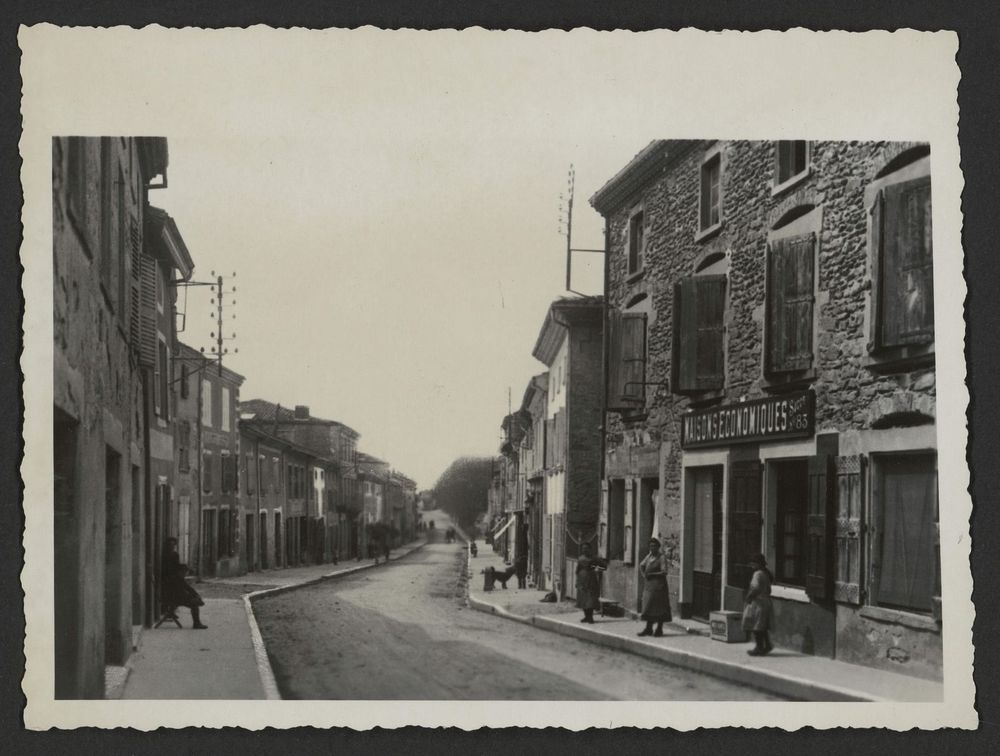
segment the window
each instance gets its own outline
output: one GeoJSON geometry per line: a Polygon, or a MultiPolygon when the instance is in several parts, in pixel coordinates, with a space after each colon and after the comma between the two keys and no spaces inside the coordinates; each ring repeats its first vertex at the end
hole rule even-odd
{"type": "Polygon", "coordinates": [[[700,231],[706,231],[713,228],[721,222],[721,154],[716,152],[701,165],[700,190],[700,231]]]}
{"type": "Polygon", "coordinates": [[[178,423],[178,469],[183,472],[189,471],[190,467],[190,422],[186,421],[182,421],[178,423]]]}
{"type": "Polygon", "coordinates": [[[609,344],[609,367],[606,402],[609,410],[622,412],[640,410],[644,408],[645,403],[647,315],[643,312],[623,312],[613,309],[608,312],[609,344]]]}
{"type": "Polygon", "coordinates": [[[808,483],[808,467],[806,461],[790,461],[777,464],[773,467],[776,478],[775,560],[774,564],[776,581],[785,585],[805,586],[806,570],[808,483]]]}
{"type": "Polygon", "coordinates": [[[211,493],[213,489],[213,457],[211,451],[205,451],[202,455],[202,490],[207,493],[211,493]]]}
{"type": "Polygon", "coordinates": [[[189,372],[186,364],[182,364],[180,368],[180,394],[181,398],[185,399],[189,397],[189,372]]]}
{"type": "Polygon", "coordinates": [[[208,427],[212,427],[212,383],[208,380],[202,379],[202,406],[201,421],[203,426],[208,427]]]}
{"type": "Polygon", "coordinates": [[[236,458],[231,454],[226,451],[221,452],[221,491],[224,493],[230,493],[237,490],[236,458]]]}
{"type": "Polygon", "coordinates": [[[231,524],[230,512],[228,508],[219,510],[218,515],[218,534],[217,553],[220,558],[227,557],[230,553],[230,548],[231,532],[230,528],[231,524]]]}
{"type": "Polygon", "coordinates": [[[726,275],[696,275],[677,282],[674,289],[672,384],[674,393],[691,393],[722,389],[724,384],[724,348],[726,275]]]}
{"type": "Polygon", "coordinates": [[[814,294],[815,235],[809,234],[775,240],[769,245],[767,260],[767,278],[766,373],[776,373],[808,369],[813,363],[813,318],[814,294]]]}
{"type": "Polygon", "coordinates": [[[245,453],[245,466],[244,470],[245,482],[245,490],[248,495],[253,494],[255,490],[256,474],[253,467],[254,463],[254,457],[252,453],[245,453]]]}
{"type": "Polygon", "coordinates": [[[778,187],[806,172],[809,164],[809,156],[808,143],[804,140],[781,140],[776,142],[775,151],[775,185],[778,187]]]}
{"type": "Polygon", "coordinates": [[[877,605],[932,614],[935,597],[940,595],[940,576],[937,532],[938,510],[936,459],[935,454],[884,456],[879,461],[877,475],[876,510],[879,519],[875,528],[873,553],[875,585],[875,601],[877,605]]]}
{"type": "Polygon", "coordinates": [[[639,210],[631,216],[629,223],[628,252],[628,273],[632,274],[642,270],[644,266],[645,244],[645,233],[644,214],[643,210],[639,210]]]}
{"type": "Polygon", "coordinates": [[[922,177],[890,184],[879,190],[870,211],[873,257],[873,337],[870,350],[932,343],[934,339],[934,323],[930,176],[922,177]]]}
{"type": "Polygon", "coordinates": [[[221,411],[221,429],[227,432],[231,430],[230,423],[231,405],[230,407],[231,400],[229,387],[223,386],[221,389],[221,399],[220,403],[221,411]]]}

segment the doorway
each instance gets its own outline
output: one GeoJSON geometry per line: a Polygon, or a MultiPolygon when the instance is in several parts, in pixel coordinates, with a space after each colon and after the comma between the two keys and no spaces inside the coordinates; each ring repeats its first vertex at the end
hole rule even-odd
{"type": "Polygon", "coordinates": [[[692,616],[707,621],[711,612],[721,608],[722,569],[722,481],[723,467],[717,466],[691,468],[689,472],[692,494],[693,536],[692,583],[692,616]]]}
{"type": "MultiPolygon", "coordinates": [[[[105,457],[105,548],[104,593],[105,665],[122,665],[125,659],[124,636],[122,630],[122,607],[123,577],[122,572],[123,526],[121,484],[121,457],[113,448],[107,447],[105,457]]],[[[127,588],[131,594],[131,583],[127,588]]]]}

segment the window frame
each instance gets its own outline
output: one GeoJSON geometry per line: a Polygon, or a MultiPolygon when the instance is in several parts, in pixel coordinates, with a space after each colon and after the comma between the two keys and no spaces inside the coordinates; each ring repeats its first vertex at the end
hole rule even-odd
{"type": "MultiPolygon", "coordinates": [[[[723,180],[725,166],[724,161],[724,145],[717,144],[707,150],[699,163],[698,172],[698,208],[696,241],[703,241],[714,235],[722,228],[724,221],[724,203],[723,180]],[[717,218],[713,222],[711,214],[711,204],[706,211],[706,175],[709,174],[715,166],[717,199],[715,205],[717,218]]],[[[708,187],[709,203],[711,202],[711,183],[708,187]]]]}
{"type": "MultiPolygon", "coordinates": [[[[886,189],[910,181],[923,179],[930,182],[931,192],[930,214],[933,233],[933,181],[930,170],[930,153],[917,155],[913,160],[894,167],[890,172],[877,177],[866,187],[864,199],[867,225],[867,282],[870,293],[866,300],[865,325],[867,340],[867,354],[866,367],[877,372],[888,372],[932,365],[934,360],[936,336],[934,332],[933,299],[933,238],[929,239],[930,249],[930,277],[931,335],[926,341],[887,346],[882,341],[882,328],[886,310],[883,300],[887,284],[881,279],[884,261],[883,227],[877,228],[875,207],[886,189]]],[[[884,223],[884,213],[879,212],[878,223],[884,223]]]]}
{"type": "Polygon", "coordinates": [[[797,185],[812,174],[812,142],[808,140],[775,140],[773,144],[774,154],[772,187],[771,192],[772,196],[778,195],[797,185]],[[781,177],[781,145],[790,142],[803,142],[805,146],[805,159],[803,168],[798,172],[790,174],[786,178],[781,177]]]}
{"type": "Polygon", "coordinates": [[[626,270],[630,281],[641,277],[645,270],[645,263],[646,247],[648,243],[648,221],[646,217],[644,204],[639,203],[630,211],[628,221],[626,245],[626,270]],[[639,241],[636,241],[636,232],[638,228],[639,241]]]}
{"type": "Polygon", "coordinates": [[[940,482],[937,449],[913,449],[896,452],[871,453],[871,497],[869,503],[869,521],[871,525],[867,532],[866,549],[869,556],[865,607],[867,614],[880,613],[897,613],[922,618],[938,620],[941,589],[941,564],[939,534],[940,512],[940,482]],[[888,466],[894,460],[915,464],[921,457],[930,461],[935,481],[935,519],[931,526],[935,572],[935,593],[930,594],[931,604],[929,609],[893,604],[879,600],[880,585],[884,575],[883,569],[885,508],[885,475],[888,466]]]}

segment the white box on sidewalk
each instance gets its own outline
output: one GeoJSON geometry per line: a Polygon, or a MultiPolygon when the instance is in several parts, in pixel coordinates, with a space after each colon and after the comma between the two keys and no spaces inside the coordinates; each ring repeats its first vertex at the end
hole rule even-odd
{"type": "Polygon", "coordinates": [[[710,613],[710,630],[712,639],[729,643],[746,642],[746,634],[742,627],[742,613],[735,611],[724,611],[714,611],[710,613]]]}

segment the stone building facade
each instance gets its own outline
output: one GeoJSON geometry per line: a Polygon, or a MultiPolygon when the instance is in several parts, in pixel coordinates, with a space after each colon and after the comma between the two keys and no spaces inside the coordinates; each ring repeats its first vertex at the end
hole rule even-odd
{"type": "Polygon", "coordinates": [[[596,540],[600,499],[602,377],[602,328],[603,302],[600,296],[559,299],[552,303],[535,344],[533,356],[548,367],[547,402],[545,413],[545,465],[544,512],[542,520],[542,583],[538,586],[568,596],[573,595],[572,579],[579,544],[596,540]]]}
{"type": "Polygon", "coordinates": [[[671,560],[671,600],[680,616],[709,620],[714,611],[740,609],[749,574],[748,556],[764,552],[775,578],[775,640],[792,649],[934,678],[941,674],[940,571],[938,550],[930,156],[927,145],[915,143],[691,141],[654,141],[592,197],[591,203],[607,220],[607,416],[601,549],[611,562],[604,590],[634,609],[642,586],[635,569],[650,535],[659,535],[671,560]]]}
{"type": "Polygon", "coordinates": [[[54,358],[54,489],[53,493],[54,553],[54,686],[56,698],[102,698],[106,665],[123,665],[133,649],[132,628],[148,623],[155,601],[147,569],[154,537],[147,458],[149,454],[145,408],[147,369],[155,355],[155,282],[142,274],[149,271],[143,236],[150,187],[168,168],[165,138],[79,138],[52,139],[54,358]]]}

